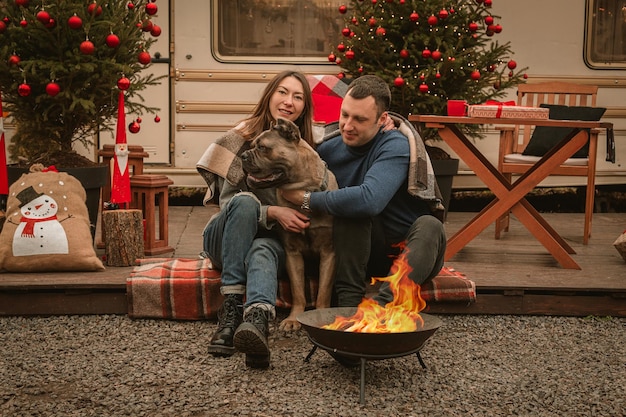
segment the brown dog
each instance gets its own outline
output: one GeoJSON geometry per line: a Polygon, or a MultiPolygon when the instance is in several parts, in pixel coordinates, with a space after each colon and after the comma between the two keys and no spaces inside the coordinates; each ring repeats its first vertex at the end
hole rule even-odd
{"type": "MultiPolygon", "coordinates": [[[[280,189],[299,189],[311,191],[333,190],[338,188],[336,180],[314,149],[301,139],[298,127],[293,123],[285,119],[278,119],[277,124],[254,139],[249,150],[241,154],[244,171],[248,174],[247,183],[252,188],[278,187],[280,189]]],[[[319,308],[330,307],[331,296],[335,266],[335,257],[333,249],[332,226],[333,221],[332,216],[325,214],[306,212],[299,207],[283,199],[277,190],[278,204],[296,209],[308,215],[311,219],[309,227],[301,235],[279,228],[286,254],[286,267],[290,282],[293,302],[289,316],[281,322],[279,329],[288,331],[297,330],[301,327],[296,317],[305,310],[306,303],[305,294],[305,278],[304,255],[308,253],[319,255],[319,286],[315,306],[319,308]]]]}

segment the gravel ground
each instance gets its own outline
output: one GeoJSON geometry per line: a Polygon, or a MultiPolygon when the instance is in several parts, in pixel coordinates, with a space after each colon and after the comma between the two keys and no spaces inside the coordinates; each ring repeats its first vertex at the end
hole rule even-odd
{"type": "Polygon", "coordinates": [[[214,322],[183,322],[159,320],[132,320],[125,316],[0,317],[0,416],[416,416],[626,416],[626,319],[514,316],[441,316],[443,324],[420,353],[429,368],[423,371],[414,355],[366,363],[366,405],[359,404],[360,370],[344,368],[322,350],[317,350],[308,363],[304,361],[312,346],[303,330],[295,334],[281,335],[272,327],[272,367],[267,370],[246,370],[241,353],[229,358],[214,358],[206,353],[206,345],[216,326],[214,322]]]}

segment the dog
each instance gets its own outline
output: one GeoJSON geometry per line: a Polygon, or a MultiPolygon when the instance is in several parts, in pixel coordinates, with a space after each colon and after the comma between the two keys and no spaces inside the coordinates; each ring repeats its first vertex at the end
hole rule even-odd
{"type": "Polygon", "coordinates": [[[319,256],[319,286],[315,305],[317,309],[330,307],[335,268],[335,258],[332,233],[333,217],[327,214],[308,212],[281,197],[280,189],[292,189],[314,191],[338,189],[336,179],[314,149],[301,138],[298,127],[291,121],[279,118],[272,128],[263,132],[252,141],[250,149],[242,153],[241,157],[243,168],[247,175],[246,182],[251,189],[260,188],[277,187],[277,200],[279,205],[294,208],[310,217],[310,226],[301,234],[290,232],[280,227],[280,234],[286,254],[286,268],[290,283],[293,302],[289,316],[280,323],[279,329],[285,331],[296,331],[301,327],[296,317],[304,311],[306,306],[305,291],[305,268],[304,263],[305,255],[312,254],[319,256]]]}

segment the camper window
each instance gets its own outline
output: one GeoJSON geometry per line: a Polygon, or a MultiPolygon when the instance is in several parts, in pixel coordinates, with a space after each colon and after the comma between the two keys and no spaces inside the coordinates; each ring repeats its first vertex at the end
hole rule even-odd
{"type": "Polygon", "coordinates": [[[591,68],[607,68],[622,69],[626,68],[626,0],[621,1],[611,0],[587,0],[587,6],[585,36],[585,62],[591,68]]]}
{"type": "Polygon", "coordinates": [[[212,53],[221,62],[248,62],[252,61],[267,62],[327,62],[328,46],[337,44],[341,33],[340,28],[343,23],[342,15],[337,12],[342,0],[300,0],[296,1],[280,0],[215,0],[213,4],[212,15],[213,37],[212,53]]]}

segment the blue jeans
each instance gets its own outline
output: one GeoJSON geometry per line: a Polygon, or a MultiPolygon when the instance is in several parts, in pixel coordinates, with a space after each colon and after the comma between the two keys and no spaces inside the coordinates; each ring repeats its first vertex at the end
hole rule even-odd
{"type": "MultiPolygon", "coordinates": [[[[334,239],[336,258],[335,290],[339,307],[357,306],[365,295],[367,286],[372,276],[384,277],[389,275],[389,271],[394,259],[399,255],[399,249],[392,247],[396,242],[386,242],[384,234],[384,228],[379,218],[335,218],[334,229],[334,239]]],[[[423,215],[418,218],[410,228],[405,239],[407,253],[407,261],[412,269],[408,277],[417,284],[421,284],[435,277],[443,266],[446,246],[446,238],[443,224],[433,216],[423,215]]],[[[384,305],[394,299],[388,283],[384,282],[374,299],[384,305]]]]}
{"type": "Polygon", "coordinates": [[[278,273],[284,270],[285,254],[281,243],[275,233],[263,229],[259,230],[258,222],[260,211],[260,203],[253,196],[244,194],[237,194],[230,200],[225,209],[220,212],[206,227],[203,233],[204,250],[212,261],[214,267],[221,270],[222,293],[246,294],[245,306],[260,303],[275,306],[277,294],[278,280],[278,273]]]}

